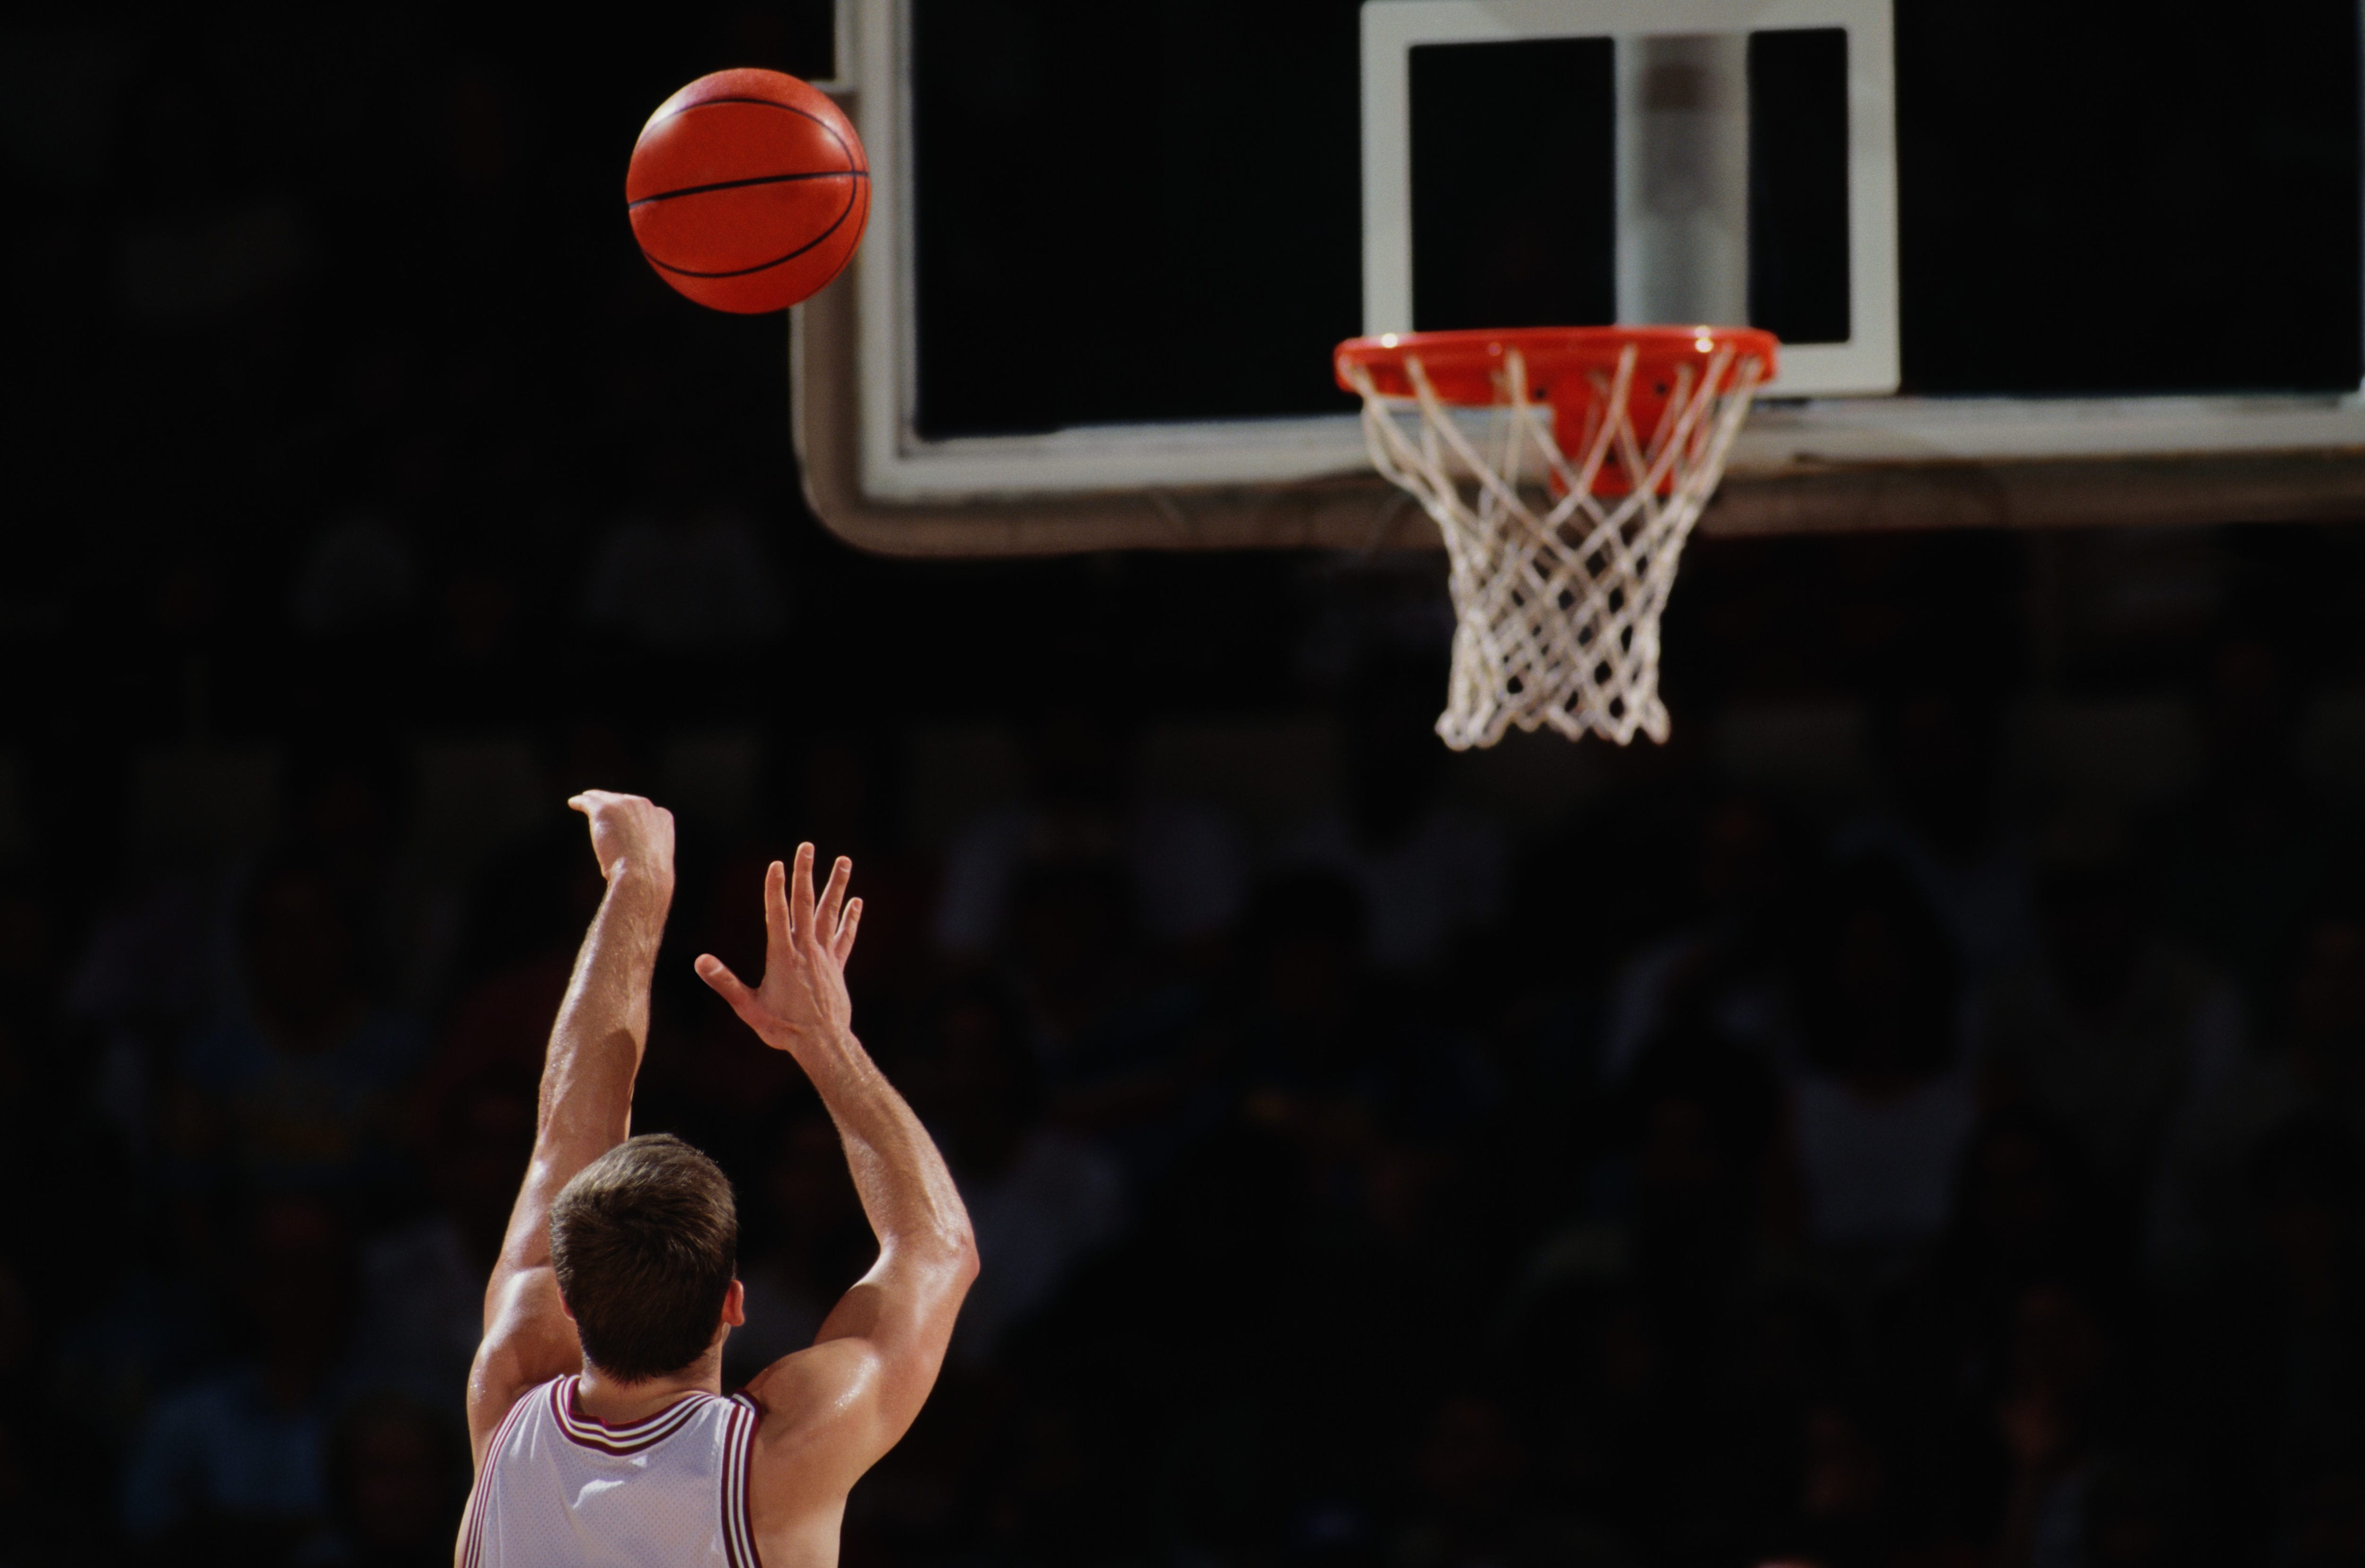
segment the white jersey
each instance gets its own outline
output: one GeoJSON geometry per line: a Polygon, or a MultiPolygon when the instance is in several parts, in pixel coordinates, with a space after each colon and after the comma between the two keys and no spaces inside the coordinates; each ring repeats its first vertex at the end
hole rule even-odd
{"type": "Polygon", "coordinates": [[[577,1397],[577,1378],[569,1374],[532,1389],[518,1400],[491,1440],[464,1527],[458,1568],[759,1568],[748,1511],[748,1462],[760,1413],[744,1394],[729,1399],[694,1392],[657,1414],[626,1426],[611,1428],[583,1414],[577,1397]]]}

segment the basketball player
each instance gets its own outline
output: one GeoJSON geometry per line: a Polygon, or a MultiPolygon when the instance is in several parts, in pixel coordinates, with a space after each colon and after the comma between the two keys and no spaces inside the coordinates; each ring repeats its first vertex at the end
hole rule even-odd
{"type": "Polygon", "coordinates": [[[768,1046],[791,1055],[814,1085],[840,1131],[858,1194],[881,1247],[877,1263],[828,1315],[813,1347],[779,1360],[729,1400],[720,1392],[723,1341],[744,1316],[732,1191],[720,1170],[701,1153],[669,1136],[629,1137],[631,1098],[649,1025],[650,983],[674,884],[672,816],[640,798],[592,790],[576,798],[608,885],[549,1038],[534,1151],[486,1296],[485,1336],[470,1375],[467,1409],[476,1476],[457,1549],[459,1568],[825,1568],[837,1561],[839,1524],[848,1489],[910,1427],[933,1384],[977,1260],[965,1207],[929,1136],[852,1036],[844,970],[862,907],[846,898],[851,862],[840,857],[817,900],[811,844],[799,846],[792,873],[772,864],[764,888],[768,946],[761,984],[751,990],[712,955],[698,958],[697,970],[768,1046]]]}

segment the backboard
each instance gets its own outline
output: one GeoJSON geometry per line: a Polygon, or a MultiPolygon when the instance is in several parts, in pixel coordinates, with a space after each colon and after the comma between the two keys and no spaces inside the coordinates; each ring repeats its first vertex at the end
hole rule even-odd
{"type": "Polygon", "coordinates": [[[1330,347],[1362,331],[1670,319],[1762,325],[1783,338],[1782,371],[1742,435],[1702,529],[1721,532],[2364,517],[2358,13],[2353,0],[2298,0],[2244,24],[2132,6],[1892,8],[1885,0],[1181,0],[1117,8],[1067,0],[841,0],[838,82],[867,143],[880,197],[856,267],[797,313],[791,339],[798,445],[815,510],[850,542],[891,553],[992,554],[1093,549],[1429,544],[1434,531],[1369,470],[1353,403],[1329,379],[1330,347]]]}

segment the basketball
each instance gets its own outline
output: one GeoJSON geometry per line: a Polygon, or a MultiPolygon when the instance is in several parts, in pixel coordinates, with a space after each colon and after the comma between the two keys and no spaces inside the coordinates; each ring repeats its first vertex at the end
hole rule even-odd
{"type": "Polygon", "coordinates": [[[752,314],[783,309],[813,296],[841,271],[861,241],[869,209],[869,181],[865,155],[852,123],[824,94],[800,79],[767,69],[733,69],[703,76],[679,90],[656,109],[640,133],[627,171],[627,212],[643,256],[674,289],[697,303],[723,311],[752,314]]]}

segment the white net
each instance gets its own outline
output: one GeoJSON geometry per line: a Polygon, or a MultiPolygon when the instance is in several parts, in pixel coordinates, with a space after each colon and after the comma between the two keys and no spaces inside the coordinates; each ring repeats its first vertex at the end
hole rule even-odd
{"type": "Polygon", "coordinates": [[[1583,449],[1573,462],[1555,441],[1552,406],[1529,400],[1526,364],[1516,348],[1503,354],[1497,431],[1474,442],[1410,352],[1403,361],[1414,398],[1384,398],[1360,364],[1348,372],[1363,398],[1366,439],[1378,471],[1415,497],[1441,529],[1450,557],[1450,589],[1457,614],[1448,705],[1436,730],[1453,749],[1491,746],[1514,725],[1530,732],[1547,726],[1574,740],[1590,732],[1625,745],[1638,730],[1664,740],[1669,719],[1658,693],[1660,622],[1683,544],[1714,489],[1764,370],[1759,359],[1724,344],[1698,368],[1687,364],[1673,369],[1663,414],[1650,432],[1636,431],[1628,404],[1639,351],[1628,344],[1612,375],[1595,375],[1583,449]],[[1632,478],[1623,495],[1596,496],[1594,487],[1606,469],[1632,478]]]}

